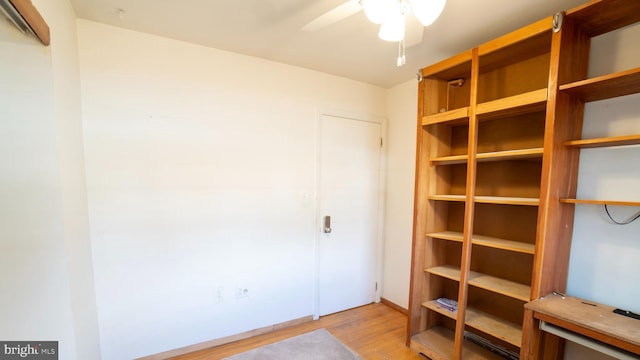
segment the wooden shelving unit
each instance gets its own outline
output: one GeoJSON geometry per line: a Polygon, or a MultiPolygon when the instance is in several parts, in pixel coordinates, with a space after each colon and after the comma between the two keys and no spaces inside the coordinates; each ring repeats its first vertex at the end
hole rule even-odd
{"type": "MultiPolygon", "coordinates": [[[[545,141],[545,151],[552,155],[544,166],[548,171],[548,175],[543,174],[543,184],[540,196],[541,201],[540,208],[545,210],[539,220],[541,230],[538,241],[544,243],[544,248],[536,247],[532,293],[546,296],[554,290],[564,291],[567,277],[566,266],[559,267],[553,263],[568,261],[571,240],[575,204],[630,206],[640,206],[640,202],[599,199],[576,199],[577,173],[582,149],[607,148],[640,144],[640,134],[582,139],[582,128],[585,103],[610,99],[640,93],[640,68],[636,67],[591,78],[587,77],[592,38],[640,22],[640,0],[594,0],[566,12],[562,27],[553,35],[552,54],[553,60],[549,76],[549,91],[547,113],[547,123],[553,123],[553,132],[545,141]]],[[[542,348],[538,348],[540,336],[538,322],[527,312],[523,326],[523,341],[520,359],[562,358],[560,341],[544,341],[542,348]]]]}
{"type": "Polygon", "coordinates": [[[496,354],[475,351],[465,338],[465,333],[471,332],[493,342],[500,347],[517,352],[521,344],[523,307],[532,297],[532,277],[543,160],[545,156],[545,123],[548,95],[547,91],[552,39],[552,17],[538,22],[422,70],[423,79],[419,89],[418,146],[414,230],[414,243],[408,345],[432,359],[492,359],[496,354]],[[442,297],[458,300],[458,311],[450,311],[439,306],[434,300],[442,297]]]}
{"type": "MultiPolygon", "coordinates": [[[[629,69],[591,78],[570,78],[566,83],[559,85],[559,92],[571,99],[581,111],[573,117],[567,117],[566,121],[582,122],[581,114],[585,103],[615,98],[640,93],[640,67],[629,69]]],[[[593,7],[581,7],[567,13],[567,18],[584,20],[586,24],[581,24],[579,33],[575,37],[575,41],[582,45],[590,43],[592,37],[616,30],[628,25],[640,22],[640,7],[637,1],[620,1],[615,5],[618,10],[602,8],[606,1],[597,2],[593,7]],[[597,14],[593,12],[594,7],[607,12],[604,14],[597,14]],[[596,18],[597,21],[585,20],[588,14],[596,18]]],[[[564,141],[563,145],[572,149],[592,149],[636,145],[640,145],[640,134],[631,134],[627,135],[595,138],[575,139],[564,141]]],[[[631,206],[640,206],[640,201],[624,201],[600,199],[577,199],[573,197],[560,199],[560,203],[572,204],[631,206]]],[[[585,56],[582,61],[587,61],[589,57],[585,56]]]]}
{"type": "MultiPolygon", "coordinates": [[[[488,359],[496,355],[472,350],[464,334],[470,332],[529,359],[529,337],[533,324],[530,318],[524,318],[524,304],[555,291],[566,290],[574,204],[599,204],[637,206],[639,202],[576,199],[576,182],[581,149],[634,145],[640,144],[639,134],[581,140],[584,103],[640,93],[640,67],[591,78],[587,78],[590,38],[640,21],[640,0],[595,0],[567,12],[560,28],[554,30],[551,16],[424,69],[419,87],[414,232],[410,305],[407,343],[414,349],[433,359],[488,359]],[[449,312],[434,301],[441,297],[458,300],[458,310],[449,312]]],[[[558,353],[558,342],[549,342],[546,354],[558,353]]]]}

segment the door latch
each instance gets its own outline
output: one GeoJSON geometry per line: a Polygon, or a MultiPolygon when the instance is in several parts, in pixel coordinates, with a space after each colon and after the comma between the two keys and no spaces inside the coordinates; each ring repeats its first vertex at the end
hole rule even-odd
{"type": "Polygon", "coordinates": [[[324,233],[331,233],[332,229],[331,228],[331,217],[329,216],[325,216],[324,219],[324,230],[323,228],[324,233]]]}

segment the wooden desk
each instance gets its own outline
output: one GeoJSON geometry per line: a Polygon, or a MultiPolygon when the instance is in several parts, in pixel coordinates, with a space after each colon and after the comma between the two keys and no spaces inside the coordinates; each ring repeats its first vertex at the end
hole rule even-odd
{"type": "Polygon", "coordinates": [[[640,321],[629,317],[613,313],[614,307],[572,297],[552,294],[525,304],[525,321],[532,321],[531,333],[523,334],[522,353],[523,358],[532,360],[557,358],[562,356],[557,336],[581,343],[586,346],[609,354],[614,353],[616,357],[624,359],[640,359],[640,321]]]}

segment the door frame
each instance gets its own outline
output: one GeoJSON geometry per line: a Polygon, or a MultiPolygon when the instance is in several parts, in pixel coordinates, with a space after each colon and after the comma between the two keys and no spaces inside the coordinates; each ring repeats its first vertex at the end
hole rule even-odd
{"type": "Polygon", "coordinates": [[[320,167],[321,121],[323,116],[327,116],[338,117],[356,121],[375,123],[380,124],[381,145],[379,171],[378,213],[377,218],[378,225],[376,237],[374,274],[377,287],[375,291],[374,302],[380,302],[382,286],[383,272],[384,231],[386,182],[386,156],[387,122],[386,118],[380,116],[330,109],[318,109],[316,114],[314,131],[315,135],[314,154],[315,152],[314,177],[314,197],[315,201],[314,218],[314,244],[313,251],[314,255],[313,278],[313,320],[319,319],[320,315],[319,303],[320,299],[319,286],[320,281],[319,274],[319,247],[322,236],[323,223],[321,218],[320,179],[321,175],[320,167]]]}

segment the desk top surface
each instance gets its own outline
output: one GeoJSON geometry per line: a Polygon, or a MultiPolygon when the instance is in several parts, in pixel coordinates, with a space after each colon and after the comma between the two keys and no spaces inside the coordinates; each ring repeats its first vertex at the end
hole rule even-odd
{"type": "Polygon", "coordinates": [[[569,296],[563,296],[556,294],[551,294],[544,297],[525,304],[525,308],[546,316],[620,340],[640,347],[640,320],[613,313],[614,307],[582,299],[569,296]]]}

